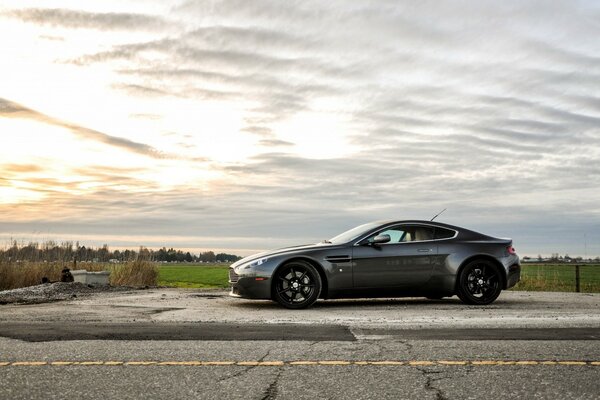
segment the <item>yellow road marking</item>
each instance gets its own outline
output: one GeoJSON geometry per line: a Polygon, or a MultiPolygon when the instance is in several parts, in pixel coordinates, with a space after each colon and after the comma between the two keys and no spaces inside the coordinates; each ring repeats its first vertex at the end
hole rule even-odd
{"type": "Polygon", "coordinates": [[[436,362],[440,365],[467,365],[467,361],[438,361],[436,362]]]}
{"type": "Polygon", "coordinates": [[[371,361],[367,363],[371,365],[403,365],[406,364],[402,361],[371,361]]]}
{"type": "Polygon", "coordinates": [[[434,365],[435,363],[431,361],[409,361],[408,364],[412,366],[427,366],[434,365]]]}
{"type": "Polygon", "coordinates": [[[206,361],[202,363],[204,364],[202,365],[209,366],[224,366],[236,364],[235,363],[234,361],[206,361]]]}
{"type": "Polygon", "coordinates": [[[319,365],[349,365],[353,362],[348,361],[334,360],[324,360],[322,361],[318,361],[319,365]]]}
{"type": "Polygon", "coordinates": [[[288,365],[315,365],[319,364],[315,361],[293,361],[288,363],[290,364],[288,365]]]}
{"type": "Polygon", "coordinates": [[[131,365],[136,366],[140,365],[144,366],[149,365],[155,365],[158,363],[155,361],[128,361],[130,362],[126,362],[125,365],[131,365]]]}
{"type": "Polygon", "coordinates": [[[158,362],[157,365],[161,365],[161,366],[165,365],[174,366],[198,366],[202,365],[202,361],[166,361],[162,362],[158,362]]]}
{"type": "Polygon", "coordinates": [[[92,360],[88,361],[28,361],[0,362],[0,367],[13,366],[157,366],[267,366],[271,367],[284,366],[400,366],[463,366],[467,365],[478,366],[533,366],[537,365],[552,366],[560,365],[565,366],[600,366],[600,361],[554,360],[405,360],[352,361],[348,360],[306,360],[284,361],[280,360],[266,361],[233,361],[229,360],[205,361],[200,360],[178,361],[107,361],[92,360]]]}
{"type": "Polygon", "coordinates": [[[481,360],[483,361],[471,361],[471,364],[474,365],[497,365],[497,361],[481,360]]]}
{"type": "Polygon", "coordinates": [[[20,362],[14,362],[10,365],[15,366],[36,366],[47,365],[47,362],[27,361],[24,361],[20,362]]]}
{"type": "Polygon", "coordinates": [[[264,361],[262,362],[261,362],[257,365],[264,366],[282,366],[286,364],[282,361],[264,361]]]}

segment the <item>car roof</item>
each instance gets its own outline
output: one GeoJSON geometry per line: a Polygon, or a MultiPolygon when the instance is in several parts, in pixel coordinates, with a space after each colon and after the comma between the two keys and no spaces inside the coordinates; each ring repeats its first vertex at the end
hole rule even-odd
{"type": "Polygon", "coordinates": [[[410,223],[418,224],[433,225],[443,227],[445,227],[456,230],[462,230],[466,229],[456,226],[436,221],[422,220],[381,220],[379,221],[375,221],[372,223],[378,223],[382,225],[395,224],[412,224],[410,223]]]}

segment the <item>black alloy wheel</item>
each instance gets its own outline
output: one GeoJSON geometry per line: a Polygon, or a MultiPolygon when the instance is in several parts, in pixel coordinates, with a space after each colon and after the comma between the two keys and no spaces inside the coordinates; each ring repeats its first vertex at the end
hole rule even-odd
{"type": "Polygon", "coordinates": [[[467,265],[461,272],[459,278],[457,295],[464,303],[476,305],[486,305],[492,303],[499,296],[502,289],[500,273],[497,266],[486,260],[474,260],[467,265]]]}
{"type": "Polygon", "coordinates": [[[286,308],[295,309],[307,308],[316,302],[320,294],[322,286],[320,276],[317,270],[309,263],[304,261],[299,260],[287,263],[278,269],[274,277],[273,292],[273,299],[286,308]]]}

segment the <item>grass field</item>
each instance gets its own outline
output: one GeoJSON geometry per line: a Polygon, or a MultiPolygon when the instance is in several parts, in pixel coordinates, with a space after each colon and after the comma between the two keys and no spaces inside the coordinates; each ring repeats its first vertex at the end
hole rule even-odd
{"type": "MultiPolygon", "coordinates": [[[[190,264],[186,265],[159,265],[159,284],[165,286],[188,288],[228,288],[228,266],[224,264],[190,264]]],[[[575,292],[575,264],[524,264],[522,268],[522,280],[513,290],[575,292]]],[[[581,265],[580,270],[581,292],[600,292],[600,263],[591,265],[581,265]]]]}
{"type": "Polygon", "coordinates": [[[228,266],[225,264],[202,264],[168,265],[161,264],[159,267],[159,276],[158,281],[159,285],[183,288],[225,288],[229,287],[228,280],[228,266]]]}

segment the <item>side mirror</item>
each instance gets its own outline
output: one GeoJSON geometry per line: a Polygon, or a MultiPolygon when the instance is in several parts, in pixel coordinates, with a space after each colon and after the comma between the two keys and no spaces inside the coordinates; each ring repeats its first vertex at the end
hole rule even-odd
{"type": "Polygon", "coordinates": [[[369,244],[373,245],[374,244],[378,244],[387,243],[391,241],[390,235],[386,234],[380,234],[369,240],[368,243],[369,244]]]}

